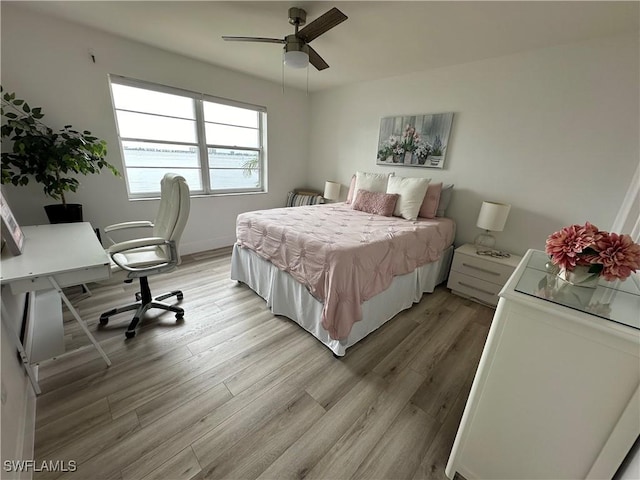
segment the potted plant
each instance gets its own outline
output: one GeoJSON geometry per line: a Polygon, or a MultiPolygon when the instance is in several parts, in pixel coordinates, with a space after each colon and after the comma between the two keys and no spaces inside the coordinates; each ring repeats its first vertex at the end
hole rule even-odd
{"type": "Polygon", "coordinates": [[[440,135],[436,135],[429,158],[431,166],[438,166],[442,161],[443,156],[446,145],[443,145],[440,135]]]}
{"type": "Polygon", "coordinates": [[[2,145],[1,184],[27,185],[32,178],[43,186],[44,193],[53,199],[60,200],[61,204],[44,206],[50,223],[60,223],[82,221],[82,206],[78,204],[68,204],[64,192],[75,192],[80,184],[75,175],[95,174],[106,168],[116,176],[120,176],[118,170],[105,160],[107,150],[105,141],[91,135],[89,131],[80,132],[73,129],[71,125],[65,125],[62,129],[55,131],[40,120],[44,117],[40,107],[32,108],[24,100],[16,98],[15,93],[8,93],[0,86],[2,101],[1,113],[3,120],[1,128],[2,145]],[[7,149],[6,139],[13,144],[7,149]]]}

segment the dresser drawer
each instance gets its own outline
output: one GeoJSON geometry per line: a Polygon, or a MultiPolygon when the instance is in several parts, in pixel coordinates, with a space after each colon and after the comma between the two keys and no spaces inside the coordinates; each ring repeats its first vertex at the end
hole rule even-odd
{"type": "Polygon", "coordinates": [[[499,298],[498,294],[503,286],[489,282],[458,272],[451,271],[447,286],[455,293],[476,299],[483,303],[496,306],[499,298]]]}
{"type": "Polygon", "coordinates": [[[514,271],[514,267],[484,259],[479,256],[462,254],[457,253],[454,257],[451,269],[453,271],[488,282],[493,283],[502,287],[514,271]]]}

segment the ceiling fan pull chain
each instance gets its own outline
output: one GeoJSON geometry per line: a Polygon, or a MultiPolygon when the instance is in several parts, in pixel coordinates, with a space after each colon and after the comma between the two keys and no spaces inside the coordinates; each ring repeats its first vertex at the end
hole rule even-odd
{"type": "Polygon", "coordinates": [[[284,48],[282,51],[282,59],[281,63],[282,75],[282,93],[284,96],[285,90],[285,77],[284,58],[284,48]]]}

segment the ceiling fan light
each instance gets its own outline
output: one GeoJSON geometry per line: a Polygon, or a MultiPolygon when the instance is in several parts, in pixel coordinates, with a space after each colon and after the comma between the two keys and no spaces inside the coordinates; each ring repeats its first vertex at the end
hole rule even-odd
{"type": "Polygon", "coordinates": [[[295,68],[306,68],[309,63],[309,57],[307,53],[303,51],[288,51],[284,53],[284,62],[288,67],[295,68]]]}

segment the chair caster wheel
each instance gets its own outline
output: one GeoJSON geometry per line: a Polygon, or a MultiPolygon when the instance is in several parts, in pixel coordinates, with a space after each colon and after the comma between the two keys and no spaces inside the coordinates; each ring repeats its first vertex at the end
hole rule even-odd
{"type": "Polygon", "coordinates": [[[109,321],[109,318],[107,317],[103,317],[101,316],[99,320],[100,325],[107,325],[109,321]]]}
{"type": "Polygon", "coordinates": [[[127,338],[131,338],[135,337],[136,333],[135,330],[133,331],[126,331],[125,333],[125,337],[127,338]]]}
{"type": "Polygon", "coordinates": [[[177,313],[175,316],[176,320],[182,320],[184,316],[183,312],[181,315],[181,313],[177,313]]]}
{"type": "Polygon", "coordinates": [[[177,294],[177,299],[178,301],[182,301],[184,297],[182,293],[178,293],[180,294],[177,294]]]}
{"type": "Polygon", "coordinates": [[[136,291],[135,296],[136,301],[141,301],[141,299],[142,297],[140,292],[137,292],[136,291]]]}

